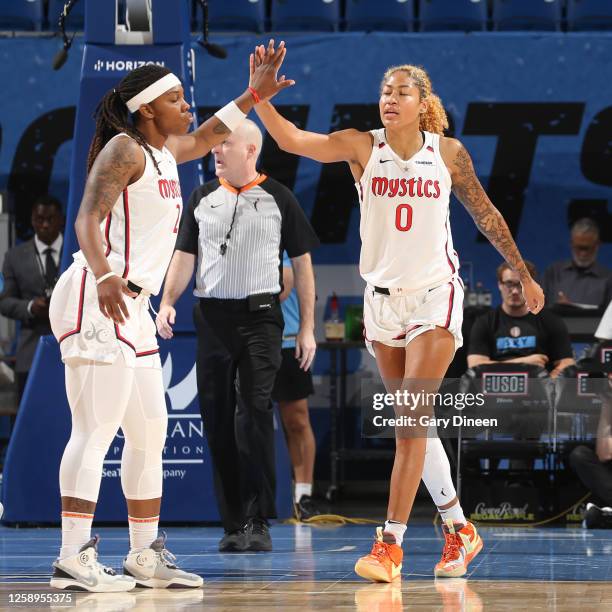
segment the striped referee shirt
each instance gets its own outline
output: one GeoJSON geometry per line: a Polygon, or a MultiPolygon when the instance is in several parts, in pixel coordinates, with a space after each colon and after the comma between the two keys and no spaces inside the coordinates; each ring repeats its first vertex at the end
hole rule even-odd
{"type": "Polygon", "coordinates": [[[276,180],[260,174],[257,179],[238,190],[222,178],[215,179],[194,190],[185,208],[175,249],[197,255],[197,265],[194,295],[198,297],[225,299],[243,299],[250,295],[266,293],[280,294],[282,283],[282,253],[285,249],[290,257],[299,257],[319,245],[318,238],[292,192],[276,180]]]}

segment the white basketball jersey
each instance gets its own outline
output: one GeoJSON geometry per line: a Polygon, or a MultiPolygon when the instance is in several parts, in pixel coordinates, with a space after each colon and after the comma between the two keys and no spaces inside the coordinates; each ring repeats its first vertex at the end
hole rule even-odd
{"type": "MultiPolygon", "coordinates": [[[[157,172],[148,152],[143,148],[145,156],[145,168],[142,176],[124,190],[110,213],[100,226],[103,239],[104,251],[111,268],[115,273],[137,285],[154,296],[159,292],[175,246],[183,206],[176,161],[171,152],[165,147],[160,151],[151,147],[161,173],[157,172]]],[[[74,256],[74,260],[81,265],[87,265],[84,254],[79,250],[74,256]]]]}
{"type": "Polygon", "coordinates": [[[362,243],[360,262],[360,274],[370,285],[387,288],[401,288],[414,291],[437,286],[450,280],[459,267],[457,254],[454,250],[449,221],[449,207],[451,188],[451,178],[439,150],[440,135],[424,132],[424,146],[409,160],[401,160],[387,143],[384,129],[370,131],[373,136],[373,149],[360,181],[356,183],[361,209],[360,231],[362,243]]]}

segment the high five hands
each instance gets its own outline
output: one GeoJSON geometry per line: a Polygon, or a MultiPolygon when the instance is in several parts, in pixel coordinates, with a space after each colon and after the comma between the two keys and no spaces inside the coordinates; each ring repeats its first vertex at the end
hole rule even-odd
{"type": "Polygon", "coordinates": [[[282,90],[294,85],[296,81],[288,79],[283,74],[279,79],[277,76],[284,59],[286,52],[285,44],[282,40],[277,48],[274,47],[275,41],[271,38],[266,48],[264,45],[258,45],[250,56],[250,72],[249,87],[253,88],[258,94],[261,101],[268,100],[282,90]]]}

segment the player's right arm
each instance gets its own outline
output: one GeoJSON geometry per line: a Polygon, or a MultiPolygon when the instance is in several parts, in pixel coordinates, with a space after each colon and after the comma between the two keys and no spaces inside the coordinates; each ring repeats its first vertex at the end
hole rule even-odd
{"type": "MultiPolygon", "coordinates": [[[[78,241],[90,269],[97,279],[112,271],[104,252],[100,224],[111,212],[123,190],[142,175],[145,163],[143,150],[132,138],[122,137],[113,139],[102,150],[97,157],[88,176],[83,196],[75,224],[75,229],[78,241]]],[[[127,282],[118,276],[110,276],[97,286],[99,306],[102,313],[119,325],[129,316],[123,295],[136,296],[127,287],[127,282]]]]}
{"type": "Polygon", "coordinates": [[[168,270],[164,284],[164,290],[159,310],[156,317],[156,324],[158,332],[162,338],[169,339],[173,337],[172,326],[176,319],[176,313],[174,305],[185,290],[191,280],[195,266],[196,258],[195,254],[182,251],[177,249],[174,253],[168,270]]]}
{"type": "Polygon", "coordinates": [[[347,162],[356,181],[360,180],[371,153],[372,145],[372,136],[367,132],[361,132],[355,129],[348,129],[328,134],[323,134],[302,130],[286,119],[279,113],[269,101],[264,101],[255,106],[256,111],[266,129],[282,150],[324,163],[347,162]]]}
{"type": "Polygon", "coordinates": [[[266,129],[282,150],[298,155],[310,158],[323,163],[341,162],[358,163],[363,160],[362,166],[366,164],[371,150],[371,136],[367,133],[352,129],[341,130],[330,134],[322,134],[299,129],[292,123],[283,117],[268,100],[257,105],[255,109],[266,129]]]}

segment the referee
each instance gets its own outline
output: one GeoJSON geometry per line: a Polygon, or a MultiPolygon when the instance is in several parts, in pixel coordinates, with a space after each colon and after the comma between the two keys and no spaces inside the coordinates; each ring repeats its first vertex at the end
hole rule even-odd
{"type": "Polygon", "coordinates": [[[285,249],[292,261],[301,314],[295,349],[302,368],[309,369],[315,354],[314,325],[315,292],[310,250],[318,245],[318,239],[293,194],[281,184],[257,170],[256,165],[262,142],[261,132],[254,122],[246,119],[225,141],[212,149],[217,177],[194,191],[184,212],[173,258],[168,271],[157,321],[158,331],[163,338],[170,338],[176,314],[173,306],[188,285],[197,263],[194,295],[200,299],[193,310],[198,342],[196,362],[200,409],[211,453],[216,497],[225,533],[219,544],[219,551],[265,551],[273,549],[267,520],[276,516],[273,422],[271,395],[277,371],[280,367],[283,318],[278,297],[282,289],[282,254],[285,249]]]}

